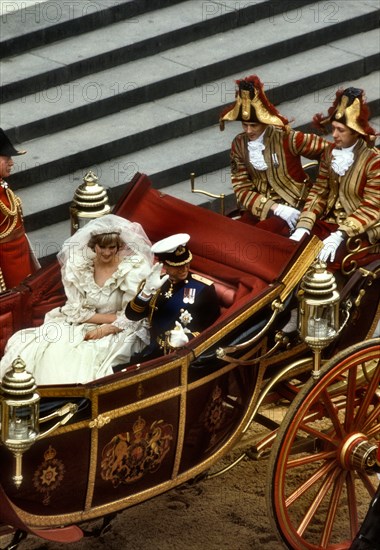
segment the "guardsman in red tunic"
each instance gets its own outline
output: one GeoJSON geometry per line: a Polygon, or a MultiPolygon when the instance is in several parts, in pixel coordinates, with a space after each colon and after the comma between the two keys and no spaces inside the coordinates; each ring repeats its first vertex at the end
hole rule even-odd
{"type": "Polygon", "coordinates": [[[364,90],[352,87],[337,91],[335,101],[328,111],[327,117],[321,114],[315,115],[314,122],[322,130],[327,124],[331,125],[334,142],[327,147],[322,156],[317,179],[310,191],[298,222],[296,231],[291,238],[295,240],[301,239],[303,235],[313,233],[323,240],[324,246],[319,256],[321,260],[330,264],[329,268],[338,269],[343,258],[347,254],[346,245],[347,238],[354,238],[356,248],[360,242],[362,252],[352,258],[359,266],[370,262],[380,251],[380,150],[374,146],[376,136],[375,131],[368,123],[369,111],[364,98],[364,90]],[[366,252],[362,250],[367,247],[372,247],[366,252]]]}
{"type": "Polygon", "coordinates": [[[310,186],[309,177],[302,168],[301,156],[318,161],[327,143],[324,139],[313,134],[307,134],[290,129],[288,119],[281,115],[265,96],[262,82],[255,74],[237,82],[236,103],[222,112],[220,119],[220,127],[223,131],[225,121],[242,121],[243,132],[237,135],[232,142],[230,155],[231,169],[231,182],[238,203],[245,211],[242,215],[241,221],[253,224],[260,223],[259,227],[289,236],[295,227],[310,186]]]}
{"type": "Polygon", "coordinates": [[[12,157],[18,155],[22,155],[26,151],[19,151],[15,149],[4,131],[0,127],[0,293],[17,285],[22,281],[36,269],[34,264],[33,257],[25,232],[22,215],[21,200],[12,191],[5,180],[11,173],[14,164],[12,157]]]}

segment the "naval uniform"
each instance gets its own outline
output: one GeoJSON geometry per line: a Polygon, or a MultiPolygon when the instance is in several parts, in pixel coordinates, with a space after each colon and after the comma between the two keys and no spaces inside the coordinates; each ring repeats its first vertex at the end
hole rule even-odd
{"type": "Polygon", "coordinates": [[[214,322],[220,314],[220,309],[215,287],[209,279],[190,272],[185,280],[174,284],[168,279],[158,292],[145,301],[139,293],[127,306],[125,312],[128,319],[135,320],[148,316],[151,328],[151,344],[145,354],[154,356],[164,354],[172,351],[168,343],[167,332],[175,328],[176,321],[182,325],[189,338],[196,336],[214,322]]]}

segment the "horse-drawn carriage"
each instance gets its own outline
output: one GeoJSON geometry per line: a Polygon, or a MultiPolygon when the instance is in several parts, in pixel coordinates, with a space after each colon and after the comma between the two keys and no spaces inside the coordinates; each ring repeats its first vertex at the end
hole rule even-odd
{"type": "MultiPolygon", "coordinates": [[[[137,174],[114,209],[114,213],[140,223],[153,243],[177,231],[191,234],[192,270],[213,279],[221,305],[221,315],[211,326],[180,349],[149,361],[128,365],[113,375],[82,385],[38,386],[38,392],[28,384],[23,365],[16,364],[13,381],[22,380],[23,388],[3,382],[1,403],[0,490],[0,523],[16,532],[13,549],[27,532],[52,541],[70,542],[82,538],[81,525],[97,518],[106,518],[200,476],[206,476],[235,445],[253,422],[262,418],[260,407],[264,404],[286,403],[288,411],[280,425],[267,420],[268,433],[249,454],[264,455],[271,449],[268,482],[268,506],[274,527],[288,549],[348,549],[377,488],[376,455],[380,433],[379,416],[380,341],[372,338],[380,316],[379,306],[380,266],[376,262],[346,278],[337,291],[335,279],[315,260],[322,245],[316,237],[298,243],[160,193],[151,187],[148,177],[137,174]],[[298,330],[286,330],[291,310],[296,306],[298,294],[300,306],[298,330]],[[27,431],[11,432],[11,422],[26,421],[27,431]],[[288,474],[298,470],[296,487],[288,474]]],[[[0,298],[1,353],[10,334],[23,327],[41,325],[45,312],[65,302],[58,262],[54,261],[0,298]]]]}

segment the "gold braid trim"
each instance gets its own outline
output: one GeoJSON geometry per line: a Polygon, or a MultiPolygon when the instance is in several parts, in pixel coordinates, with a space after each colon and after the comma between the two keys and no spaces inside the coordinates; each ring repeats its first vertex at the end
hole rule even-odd
{"type": "MultiPolygon", "coordinates": [[[[160,294],[160,289],[158,289],[154,295],[150,298],[148,306],[149,310],[148,317],[148,321],[151,326],[152,322],[152,319],[154,312],[156,308],[155,307],[156,302],[160,294]]],[[[131,308],[136,312],[138,313],[142,313],[145,309],[145,307],[141,307],[134,302],[134,300],[133,299],[130,303],[131,308]]],[[[143,279],[139,285],[137,291],[136,296],[143,290],[147,279],[143,279]]]]}
{"type": "Polygon", "coordinates": [[[0,269],[0,292],[5,292],[7,289],[4,278],[1,268],[0,269]]]}
{"type": "Polygon", "coordinates": [[[156,307],[156,303],[158,298],[160,294],[161,289],[158,289],[151,299],[149,303],[149,307],[150,311],[149,310],[148,320],[150,324],[151,326],[152,324],[152,320],[154,313],[157,308],[156,307]]]}
{"type": "Polygon", "coordinates": [[[0,240],[10,235],[16,226],[18,219],[18,215],[22,218],[21,201],[19,197],[13,193],[12,189],[6,188],[5,192],[10,204],[10,209],[0,200],[0,211],[4,216],[5,218],[1,225],[6,222],[7,224],[6,228],[0,232],[0,240]]]}

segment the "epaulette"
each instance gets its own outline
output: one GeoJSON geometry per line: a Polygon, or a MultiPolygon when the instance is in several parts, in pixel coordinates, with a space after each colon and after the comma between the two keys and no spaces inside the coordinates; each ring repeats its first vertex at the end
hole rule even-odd
{"type": "Polygon", "coordinates": [[[205,277],[198,274],[192,273],[192,278],[209,286],[213,284],[214,282],[211,280],[205,277]]]}

